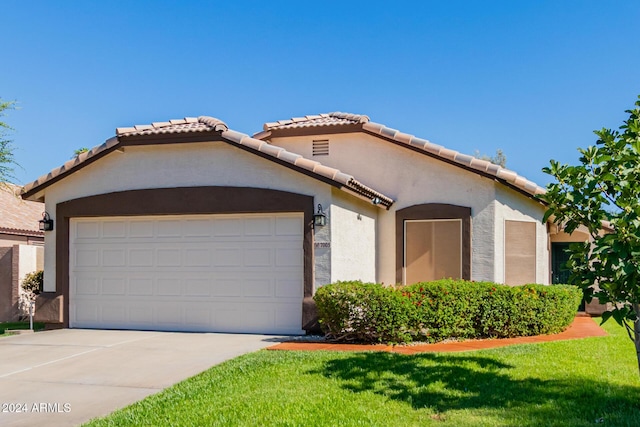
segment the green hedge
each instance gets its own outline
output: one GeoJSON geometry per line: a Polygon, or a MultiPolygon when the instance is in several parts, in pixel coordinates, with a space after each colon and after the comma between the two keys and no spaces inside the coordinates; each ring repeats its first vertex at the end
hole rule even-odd
{"type": "Polygon", "coordinates": [[[565,329],[572,321],[582,297],[582,292],[575,286],[562,285],[548,286],[540,285],[508,286],[487,282],[473,282],[457,280],[440,280],[395,288],[376,284],[356,282],[340,282],[319,288],[314,297],[318,310],[320,323],[329,337],[338,340],[350,340],[364,342],[388,342],[393,343],[417,341],[435,342],[446,339],[485,338],[493,337],[500,338],[556,333],[565,329]]]}
{"type": "Polygon", "coordinates": [[[413,317],[413,307],[410,301],[399,293],[377,284],[356,282],[340,282],[324,286],[317,291],[314,297],[318,310],[320,322],[326,333],[336,340],[349,340],[367,342],[409,342],[411,338],[408,327],[413,317]]]}

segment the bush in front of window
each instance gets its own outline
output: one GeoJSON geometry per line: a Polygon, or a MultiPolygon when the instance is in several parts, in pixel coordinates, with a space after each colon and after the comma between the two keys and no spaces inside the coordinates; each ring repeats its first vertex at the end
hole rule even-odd
{"type": "Polygon", "coordinates": [[[501,338],[547,334],[561,332],[571,324],[582,297],[581,291],[575,286],[562,285],[550,286],[539,285],[509,286],[486,282],[474,282],[459,280],[446,279],[395,288],[357,282],[340,282],[322,287],[316,293],[315,299],[318,309],[320,323],[330,339],[341,341],[404,343],[414,341],[435,342],[447,339],[501,338]]]}

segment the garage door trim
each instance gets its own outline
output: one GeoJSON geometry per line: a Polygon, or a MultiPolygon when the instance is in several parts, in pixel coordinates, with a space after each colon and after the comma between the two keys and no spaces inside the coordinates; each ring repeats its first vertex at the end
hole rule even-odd
{"type": "Polygon", "coordinates": [[[70,219],[81,217],[136,216],[143,215],[217,214],[244,213],[269,213],[300,212],[304,214],[303,235],[303,263],[304,291],[302,329],[312,329],[316,319],[312,302],[313,288],[313,233],[312,224],[314,200],[311,196],[276,190],[250,187],[234,187],[206,186],[204,187],[186,187],[134,190],[90,196],[59,203],[56,208],[57,231],[56,236],[57,255],[56,260],[56,294],[64,296],[64,326],[69,328],[69,300],[70,292],[69,279],[70,219]]]}

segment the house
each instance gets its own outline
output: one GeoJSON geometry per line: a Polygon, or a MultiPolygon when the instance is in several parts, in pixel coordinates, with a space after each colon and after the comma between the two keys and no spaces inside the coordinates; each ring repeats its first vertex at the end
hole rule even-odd
{"type": "Polygon", "coordinates": [[[395,284],[451,277],[514,284],[551,282],[554,242],[586,239],[580,233],[569,236],[541,221],[546,208],[534,197],[545,190],[514,172],[371,121],[365,115],[329,113],[267,123],[254,137],[229,129],[223,121],[208,116],[116,129],[116,136],[24,187],[24,199],[43,202],[56,227],[46,233],[44,294],[39,297],[38,311],[45,319],[70,327],[273,333],[297,333],[315,328],[314,290],[330,282],[355,279],[395,284]]]}
{"type": "Polygon", "coordinates": [[[43,254],[44,232],[40,231],[38,223],[44,210],[44,204],[40,202],[28,201],[20,199],[21,187],[3,182],[0,186],[0,322],[18,320],[19,314],[18,304],[20,291],[20,284],[26,274],[43,268],[43,254]]]}

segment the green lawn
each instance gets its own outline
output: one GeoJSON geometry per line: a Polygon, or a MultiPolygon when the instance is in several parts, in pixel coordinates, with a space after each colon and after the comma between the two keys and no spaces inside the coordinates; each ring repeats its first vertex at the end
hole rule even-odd
{"type": "MultiPolygon", "coordinates": [[[[28,321],[26,322],[0,322],[0,336],[9,335],[4,331],[15,329],[29,329],[30,325],[28,321]]],[[[34,322],[34,330],[40,330],[44,329],[44,323],[34,322]]]]}
{"type": "Polygon", "coordinates": [[[518,346],[464,353],[405,355],[374,352],[309,352],[261,351],[231,360],[89,425],[94,426],[165,426],[269,425],[298,426],[405,426],[432,425],[469,426],[640,426],[640,382],[633,345],[621,328],[610,321],[604,328],[612,335],[606,337],[518,346]]]}

